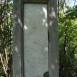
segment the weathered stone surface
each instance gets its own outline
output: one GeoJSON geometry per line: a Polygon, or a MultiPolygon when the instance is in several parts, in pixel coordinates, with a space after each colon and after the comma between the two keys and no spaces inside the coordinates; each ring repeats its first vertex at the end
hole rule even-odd
{"type": "MultiPolygon", "coordinates": [[[[46,71],[49,71],[49,77],[59,77],[59,59],[58,44],[58,31],[57,16],[57,0],[47,0],[47,2],[42,2],[45,0],[31,0],[28,1],[28,0],[27,1],[25,4],[24,2],[25,0],[13,0],[13,18],[14,16],[13,25],[13,77],[25,77],[24,74],[24,69],[26,62],[25,64],[25,60],[23,60],[24,56],[24,55],[26,56],[24,53],[24,45],[25,47],[24,42],[23,36],[25,39],[26,37],[26,36],[24,37],[23,30],[23,22],[24,16],[23,12],[24,10],[23,5],[29,3],[29,1],[31,2],[30,3],[31,5],[32,1],[33,1],[33,4],[37,3],[40,4],[38,3],[43,4],[41,3],[47,4],[48,8],[47,6],[48,16],[47,15],[48,19],[47,17],[48,25],[48,34],[49,32],[48,37],[49,35],[48,40],[48,61],[46,63],[48,62],[48,70],[43,71],[41,74],[42,77],[43,75],[46,71]]],[[[26,27],[26,25],[24,29],[29,29],[26,27]]],[[[40,36],[39,33],[38,36],[40,36]]],[[[35,30],[34,33],[36,32],[35,30]]],[[[35,63],[34,61],[33,63],[35,63]]],[[[30,77],[32,77],[31,75],[30,77]]],[[[36,18],[37,20],[37,17],[36,18]]],[[[47,48],[46,49],[47,51],[47,48]]]]}
{"type": "Polygon", "coordinates": [[[24,71],[25,70],[24,74],[25,72],[25,77],[43,77],[43,75],[47,70],[48,72],[48,32],[47,17],[47,5],[43,4],[25,4],[24,7],[24,69],[25,67],[24,71]]]}

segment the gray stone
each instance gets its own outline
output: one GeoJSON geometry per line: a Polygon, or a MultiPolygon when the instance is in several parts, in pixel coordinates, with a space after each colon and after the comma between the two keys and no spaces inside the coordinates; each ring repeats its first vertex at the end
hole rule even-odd
{"type": "Polygon", "coordinates": [[[45,73],[48,69],[48,32],[47,17],[47,5],[45,4],[25,4],[24,7],[24,69],[25,67],[24,71],[25,70],[24,74],[25,72],[25,77],[43,77],[44,71],[45,73]]]}

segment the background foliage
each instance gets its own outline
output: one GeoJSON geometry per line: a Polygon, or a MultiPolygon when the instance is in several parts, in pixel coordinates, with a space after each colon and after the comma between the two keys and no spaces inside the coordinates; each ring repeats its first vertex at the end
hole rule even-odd
{"type": "Polygon", "coordinates": [[[12,69],[11,71],[12,63],[12,58],[11,45],[12,41],[11,34],[12,30],[11,32],[12,28],[11,30],[12,26],[12,21],[11,17],[12,11],[12,5],[11,0],[6,1],[8,0],[2,0],[2,3],[0,3],[0,77],[12,77],[12,69]]]}
{"type": "Polygon", "coordinates": [[[60,2],[59,11],[59,16],[58,20],[59,18],[58,28],[59,36],[58,34],[59,38],[59,63],[60,67],[59,72],[60,77],[77,77],[77,13],[76,15],[77,9],[77,5],[76,5],[72,7],[65,5],[67,3],[64,3],[60,2]]]}
{"type": "MultiPolygon", "coordinates": [[[[67,5],[65,1],[66,0],[62,1],[60,0],[59,5],[59,10],[58,25],[58,30],[59,34],[58,32],[59,42],[59,63],[60,67],[59,70],[59,74],[60,76],[58,77],[77,77],[77,13],[76,15],[77,9],[77,5],[75,5],[72,7],[67,5]]],[[[5,1],[1,4],[0,5],[0,77],[12,77],[12,54],[11,50],[12,38],[12,17],[11,19],[12,11],[12,0],[2,0],[5,1]]]]}

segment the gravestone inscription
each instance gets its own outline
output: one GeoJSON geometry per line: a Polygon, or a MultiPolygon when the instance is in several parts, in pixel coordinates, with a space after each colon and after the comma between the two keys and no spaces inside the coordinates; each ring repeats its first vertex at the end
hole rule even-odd
{"type": "Polygon", "coordinates": [[[47,5],[43,4],[25,4],[24,7],[24,64],[25,70],[24,68],[25,76],[26,77],[43,77],[43,75],[47,70],[48,72],[48,32],[47,17],[47,5]]]}

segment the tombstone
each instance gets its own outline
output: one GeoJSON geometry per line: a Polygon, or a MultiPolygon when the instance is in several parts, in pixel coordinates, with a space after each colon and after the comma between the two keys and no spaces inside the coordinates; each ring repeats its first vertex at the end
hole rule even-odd
{"type": "Polygon", "coordinates": [[[13,32],[13,77],[59,77],[59,61],[58,44],[58,32],[57,15],[57,0],[13,0],[13,32]]]}

